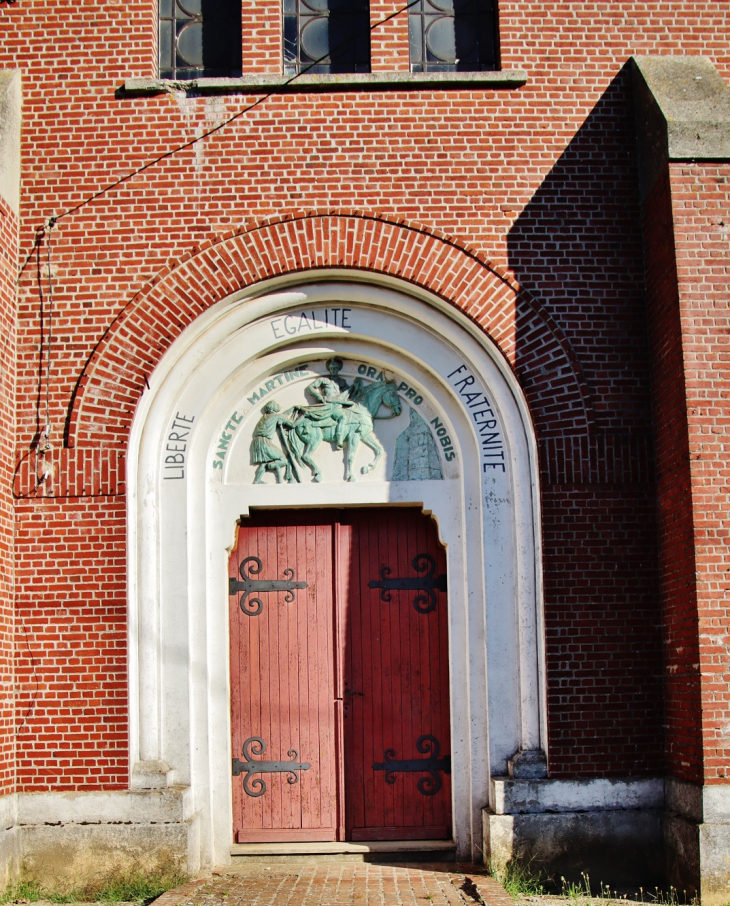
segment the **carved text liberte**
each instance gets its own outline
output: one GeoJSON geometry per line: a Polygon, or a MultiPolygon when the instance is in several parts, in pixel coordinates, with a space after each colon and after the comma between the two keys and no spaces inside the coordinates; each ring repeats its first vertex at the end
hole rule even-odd
{"type": "Polygon", "coordinates": [[[185,478],[185,463],[186,451],[192,426],[196,416],[188,417],[177,412],[171,428],[167,436],[163,464],[165,471],[164,480],[179,480],[185,478]]]}

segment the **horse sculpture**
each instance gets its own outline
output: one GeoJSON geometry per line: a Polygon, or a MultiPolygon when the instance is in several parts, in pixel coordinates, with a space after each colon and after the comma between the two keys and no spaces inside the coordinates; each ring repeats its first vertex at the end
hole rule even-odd
{"type": "Polygon", "coordinates": [[[354,457],[361,442],[375,452],[374,460],[360,469],[362,474],[367,474],[375,468],[384,454],[384,449],[373,432],[373,420],[377,418],[391,418],[401,414],[402,407],[395,380],[381,381],[366,385],[358,378],[350,389],[349,400],[333,400],[326,403],[337,414],[332,417],[309,415],[319,407],[294,407],[286,413],[287,418],[295,424],[286,437],[288,448],[295,461],[310,467],[313,482],[321,482],[321,471],[313,459],[313,455],[323,441],[330,442],[336,447],[345,449],[345,480],[356,481],[353,469],[354,457]],[[378,416],[378,411],[384,406],[390,410],[390,415],[378,416]]]}

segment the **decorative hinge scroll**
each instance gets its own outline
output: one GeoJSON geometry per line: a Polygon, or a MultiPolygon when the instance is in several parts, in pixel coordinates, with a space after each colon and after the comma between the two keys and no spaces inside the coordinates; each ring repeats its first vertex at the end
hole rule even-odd
{"type": "Polygon", "coordinates": [[[416,554],[412,562],[414,570],[423,575],[412,577],[398,577],[390,578],[391,569],[386,566],[381,567],[381,580],[373,580],[368,583],[369,587],[381,589],[380,597],[382,601],[391,602],[391,590],[415,590],[421,592],[413,599],[413,607],[418,613],[426,614],[436,609],[437,604],[436,591],[446,592],[447,586],[447,577],[445,573],[435,576],[436,563],[433,557],[426,553],[416,554]]]}
{"type": "Polygon", "coordinates": [[[262,796],[266,792],[267,788],[265,781],[259,777],[251,781],[251,776],[258,773],[283,773],[288,774],[287,780],[288,784],[296,784],[299,780],[298,771],[309,770],[312,766],[308,763],[301,763],[296,760],[299,756],[296,750],[292,749],[286,753],[292,761],[254,761],[252,756],[262,755],[266,750],[266,745],[263,739],[259,737],[249,737],[243,744],[242,751],[245,760],[241,761],[234,757],[232,761],[232,776],[237,776],[244,772],[243,785],[244,792],[249,796],[254,798],[262,796]]]}
{"type": "Polygon", "coordinates": [[[425,735],[418,738],[416,745],[417,751],[428,756],[422,759],[395,760],[395,750],[389,749],[384,754],[385,762],[372,764],[373,770],[386,772],[385,779],[386,783],[395,784],[395,773],[405,772],[420,773],[426,772],[429,776],[420,778],[417,784],[417,789],[422,795],[433,796],[441,789],[442,781],[439,772],[451,774],[451,759],[449,754],[439,759],[440,746],[436,738],[430,735],[425,735]]]}
{"type": "Polygon", "coordinates": [[[307,582],[293,581],[295,573],[290,567],[284,570],[285,580],[261,580],[252,578],[260,573],[262,569],[262,561],[257,557],[251,556],[244,559],[239,569],[243,582],[230,576],[229,581],[229,596],[243,591],[239,602],[242,612],[251,617],[261,614],[263,607],[263,603],[260,597],[251,595],[253,593],[286,591],[285,602],[290,603],[295,599],[294,591],[298,589],[307,588],[307,582]],[[251,564],[247,572],[246,567],[251,564]]]}

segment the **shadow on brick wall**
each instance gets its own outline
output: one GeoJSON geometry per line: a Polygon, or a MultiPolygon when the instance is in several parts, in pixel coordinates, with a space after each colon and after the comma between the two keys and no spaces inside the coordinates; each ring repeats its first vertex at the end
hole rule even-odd
{"type": "Polygon", "coordinates": [[[629,71],[625,67],[612,81],[516,221],[508,236],[509,263],[521,285],[544,304],[568,337],[588,382],[598,427],[606,431],[623,432],[650,428],[649,379],[643,282],[643,260],[632,96],[629,71]]]}
{"type": "MultiPolygon", "coordinates": [[[[655,491],[652,464],[650,372],[647,344],[642,244],[632,93],[627,66],[612,81],[516,221],[508,237],[509,264],[522,287],[538,300],[562,329],[582,369],[593,413],[590,435],[576,436],[567,422],[562,433],[559,412],[549,437],[540,437],[551,772],[553,776],[657,775],[663,773],[661,646],[655,491]]],[[[528,315],[517,323],[517,369],[523,384],[544,379],[549,364],[531,362],[528,315]]]]}

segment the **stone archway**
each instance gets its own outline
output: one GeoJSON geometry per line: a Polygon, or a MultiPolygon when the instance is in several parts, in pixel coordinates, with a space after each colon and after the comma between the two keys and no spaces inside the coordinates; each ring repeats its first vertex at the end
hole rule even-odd
{"type": "Polygon", "coordinates": [[[237,520],[252,509],[415,504],[435,518],[446,554],[449,589],[449,643],[454,834],[460,858],[477,858],[481,847],[481,809],[487,802],[490,775],[505,773],[507,760],[520,750],[545,752],[546,741],[536,444],[526,403],[505,358],[477,327],[436,296],[395,280],[363,281],[361,273],[326,273],[273,280],[223,300],[191,323],[157,366],[136,415],[129,447],[131,761],[133,786],[185,784],[200,822],[201,863],[220,864],[230,858],[231,817],[227,562],[237,520]],[[343,376],[377,382],[382,374],[394,380],[405,409],[417,413],[439,451],[442,476],[394,472],[396,442],[407,421],[383,441],[388,454],[374,472],[345,483],[339,452],[331,448],[323,458],[323,480],[255,484],[249,451],[263,400],[281,400],[283,410],[301,397],[334,355],[343,360],[343,376]]]}
{"type": "Polygon", "coordinates": [[[518,375],[540,437],[563,436],[567,425],[575,436],[587,436],[594,418],[591,400],[577,357],[556,322],[528,293],[482,255],[461,246],[453,239],[417,225],[353,213],[328,211],[246,225],[237,232],[220,237],[171,264],[125,302],[92,351],[77,380],[67,414],[65,436],[67,446],[125,446],[138,401],[162,357],[183,331],[211,306],[237,292],[257,292],[253,287],[268,279],[296,273],[303,282],[325,267],[336,280],[347,272],[349,280],[396,279],[445,300],[488,334],[518,375]],[[518,362],[517,322],[519,318],[523,338],[518,362]]]}

